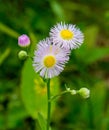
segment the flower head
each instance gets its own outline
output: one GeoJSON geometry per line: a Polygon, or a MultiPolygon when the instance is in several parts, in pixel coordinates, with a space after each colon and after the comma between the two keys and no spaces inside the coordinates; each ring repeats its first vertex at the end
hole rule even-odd
{"type": "Polygon", "coordinates": [[[76,28],[75,25],[70,24],[66,24],[61,22],[62,23],[59,23],[52,28],[51,27],[50,34],[51,40],[52,40],[54,44],[58,44],[63,47],[67,48],[72,49],[78,48],[83,42],[84,38],[83,33],[79,30],[81,29],[76,28]]]}
{"type": "Polygon", "coordinates": [[[18,45],[21,47],[26,47],[30,45],[30,40],[28,36],[24,34],[18,37],[18,45]]]}
{"type": "Polygon", "coordinates": [[[57,45],[52,44],[50,40],[49,39],[45,39],[47,40],[40,41],[38,45],[37,44],[37,49],[34,54],[35,54],[33,62],[33,64],[35,71],[40,73],[40,77],[41,76],[45,78],[51,78],[60,74],[60,72],[62,72],[65,65],[65,64],[69,59],[70,50],[68,49],[63,48],[57,45]]]}

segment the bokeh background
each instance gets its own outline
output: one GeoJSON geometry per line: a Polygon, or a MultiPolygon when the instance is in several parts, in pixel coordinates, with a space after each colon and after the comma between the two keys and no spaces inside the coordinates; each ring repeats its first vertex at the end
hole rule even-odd
{"type": "Polygon", "coordinates": [[[91,95],[89,99],[84,99],[79,96],[73,96],[69,94],[64,95],[57,100],[53,111],[51,117],[51,125],[53,130],[109,130],[109,1],[107,0],[0,0],[0,130],[38,130],[37,116],[36,112],[40,110],[42,104],[42,111],[46,110],[44,104],[41,97],[45,92],[42,87],[40,91],[40,86],[44,86],[41,80],[37,74],[37,77],[32,67],[32,62],[30,59],[23,61],[19,61],[17,54],[21,49],[17,43],[17,38],[22,34],[27,34],[31,39],[31,46],[29,50],[30,53],[33,57],[33,52],[38,41],[48,36],[50,28],[55,24],[61,21],[67,23],[76,24],[81,30],[85,34],[85,39],[83,45],[79,49],[73,50],[69,61],[61,75],[55,79],[52,80],[52,84],[53,84],[56,91],[60,91],[65,90],[65,83],[72,89],[78,89],[82,87],[88,87],[91,91],[91,95]],[[39,88],[37,89],[37,85],[39,88]]]}

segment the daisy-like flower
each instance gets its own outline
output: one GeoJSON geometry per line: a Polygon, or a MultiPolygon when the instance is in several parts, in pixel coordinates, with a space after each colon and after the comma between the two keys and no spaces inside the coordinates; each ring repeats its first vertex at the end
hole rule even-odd
{"type": "Polygon", "coordinates": [[[76,28],[76,26],[71,24],[67,24],[60,22],[62,23],[59,23],[52,28],[51,27],[50,33],[50,37],[54,44],[58,44],[63,47],[71,49],[73,49],[77,48],[83,43],[84,37],[83,33],[81,32],[79,28],[76,28]]]}
{"type": "Polygon", "coordinates": [[[38,45],[37,44],[37,49],[34,54],[33,66],[36,72],[39,72],[40,76],[45,78],[48,79],[46,78],[51,78],[58,75],[63,71],[65,64],[69,59],[70,50],[68,49],[63,48],[57,45],[52,44],[50,40],[47,37],[47,39],[40,41],[38,45]]]}
{"type": "Polygon", "coordinates": [[[18,37],[18,45],[21,47],[26,47],[30,45],[30,38],[25,34],[24,34],[18,37]]]}

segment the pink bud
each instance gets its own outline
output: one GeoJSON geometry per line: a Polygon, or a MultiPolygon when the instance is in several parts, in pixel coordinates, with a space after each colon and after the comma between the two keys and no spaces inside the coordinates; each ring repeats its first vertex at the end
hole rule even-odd
{"type": "Polygon", "coordinates": [[[18,45],[21,47],[26,47],[30,45],[30,38],[25,34],[24,34],[18,37],[18,45]]]}

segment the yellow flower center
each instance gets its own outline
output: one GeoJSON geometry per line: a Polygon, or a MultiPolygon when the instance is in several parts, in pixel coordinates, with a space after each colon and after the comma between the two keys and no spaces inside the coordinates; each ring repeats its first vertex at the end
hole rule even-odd
{"type": "Polygon", "coordinates": [[[74,35],[73,32],[67,29],[65,29],[60,32],[62,38],[66,40],[68,40],[72,39],[74,35]]]}
{"type": "Polygon", "coordinates": [[[45,66],[48,68],[53,67],[55,65],[56,61],[55,57],[52,55],[49,55],[45,56],[43,61],[45,66]]]}

